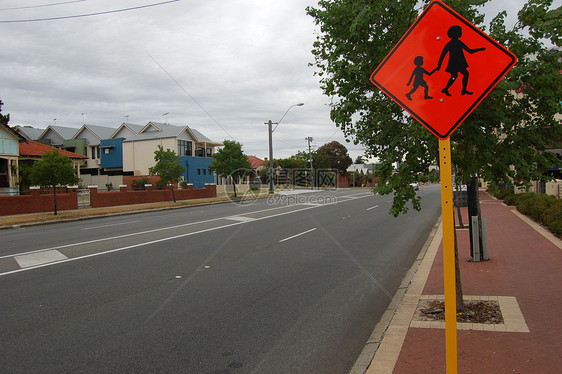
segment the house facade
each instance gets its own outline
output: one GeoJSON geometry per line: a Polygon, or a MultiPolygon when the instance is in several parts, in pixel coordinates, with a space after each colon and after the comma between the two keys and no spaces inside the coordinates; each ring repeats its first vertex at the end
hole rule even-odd
{"type": "Polygon", "coordinates": [[[6,194],[11,195],[18,194],[18,176],[17,172],[18,168],[19,144],[20,141],[26,141],[23,137],[7,125],[0,121],[0,194],[6,194]]]}
{"type": "Polygon", "coordinates": [[[149,168],[155,165],[154,153],[160,145],[164,150],[169,149],[175,151],[180,157],[180,163],[187,169],[182,178],[197,188],[201,188],[207,183],[214,183],[214,175],[209,169],[216,146],[222,145],[221,143],[213,142],[198,131],[187,126],[180,127],[162,123],[149,122],[139,133],[126,138],[122,141],[123,161],[123,172],[138,176],[144,176],[149,174],[149,168]]]}

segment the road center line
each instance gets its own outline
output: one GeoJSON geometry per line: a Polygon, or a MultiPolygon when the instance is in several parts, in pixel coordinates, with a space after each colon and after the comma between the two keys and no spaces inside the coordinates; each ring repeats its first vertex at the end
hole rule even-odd
{"type": "Polygon", "coordinates": [[[295,238],[306,234],[316,230],[318,228],[315,228],[311,229],[301,233],[288,237],[279,241],[279,243],[295,238]]]}
{"type": "Polygon", "coordinates": [[[105,225],[95,226],[83,228],[80,230],[90,230],[108,227],[113,227],[113,226],[130,224],[142,222],[139,220],[135,220],[137,221],[129,221],[117,223],[109,224],[105,225]]]}

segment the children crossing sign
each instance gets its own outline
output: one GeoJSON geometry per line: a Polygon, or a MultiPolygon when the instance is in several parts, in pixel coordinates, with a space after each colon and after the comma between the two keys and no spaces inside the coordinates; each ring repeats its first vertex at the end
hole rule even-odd
{"type": "Polygon", "coordinates": [[[460,124],[508,72],[517,61],[514,55],[439,0],[433,0],[371,75],[371,81],[439,138],[439,152],[443,238],[443,255],[445,310],[446,374],[457,374],[456,293],[452,180],[451,143],[449,137],[460,124]]]}
{"type": "Polygon", "coordinates": [[[440,139],[447,139],[460,124],[498,83],[516,63],[516,58],[513,54],[443,3],[438,0],[431,2],[394,48],[390,52],[371,75],[371,81],[440,139]]]}

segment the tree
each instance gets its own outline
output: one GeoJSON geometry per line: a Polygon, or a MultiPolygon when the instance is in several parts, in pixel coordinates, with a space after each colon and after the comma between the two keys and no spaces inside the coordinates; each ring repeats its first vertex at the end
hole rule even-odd
{"type": "Polygon", "coordinates": [[[176,200],[174,189],[174,185],[178,183],[182,175],[186,170],[186,168],[180,164],[181,160],[179,156],[172,150],[168,149],[164,150],[160,144],[154,154],[155,166],[149,168],[150,175],[157,175],[165,182],[171,184],[172,196],[175,204],[176,200]]]}
{"type": "MultiPolygon", "coordinates": [[[[381,159],[377,171],[380,186],[375,190],[382,194],[395,193],[390,213],[397,216],[408,212],[408,201],[417,210],[421,209],[421,199],[410,185],[419,173],[427,173],[430,165],[436,163],[438,153],[437,139],[369,81],[369,76],[414,22],[421,10],[416,0],[378,1],[356,0],[320,0],[317,7],[308,7],[307,11],[314,19],[320,30],[312,50],[324,93],[331,98],[331,118],[355,144],[363,143],[369,156],[381,159]]],[[[562,95],[560,54],[551,54],[543,42],[546,38],[555,46],[560,46],[561,8],[550,10],[552,0],[530,0],[519,13],[519,22],[508,32],[504,26],[505,13],[501,13],[491,22],[490,31],[492,37],[507,47],[518,56],[519,62],[463,123],[451,138],[453,163],[457,170],[459,179],[465,182],[476,176],[492,183],[492,189],[505,183],[526,185],[533,179],[540,179],[546,170],[555,165],[555,155],[544,151],[550,137],[556,139],[562,136],[560,122],[555,119],[555,114],[560,111],[559,100],[562,95]]],[[[477,11],[487,0],[450,0],[446,3],[477,26],[481,26],[484,16],[477,11]]]]}
{"type": "Polygon", "coordinates": [[[365,160],[363,156],[359,155],[354,162],[354,164],[365,164],[365,160]]]}
{"type": "MultiPolygon", "coordinates": [[[[368,156],[378,156],[381,161],[379,172],[380,186],[378,192],[384,194],[395,193],[391,213],[395,216],[408,210],[406,203],[411,202],[416,210],[421,208],[420,199],[409,185],[418,173],[426,173],[429,166],[437,161],[437,139],[374,86],[368,77],[407,30],[418,15],[417,1],[407,0],[384,2],[338,0],[334,1],[319,1],[317,8],[311,7],[306,9],[321,29],[312,50],[324,93],[332,98],[331,118],[355,144],[361,143],[366,147],[368,156]]],[[[552,55],[540,40],[547,37],[553,45],[559,46],[560,9],[549,10],[552,0],[530,0],[519,14],[519,23],[510,31],[504,30],[504,12],[494,19],[490,28],[491,36],[506,46],[519,57],[519,62],[482,103],[463,123],[452,137],[453,162],[462,180],[467,182],[474,174],[492,183],[492,189],[504,183],[525,184],[534,179],[541,178],[543,172],[554,165],[554,155],[544,151],[549,136],[561,136],[560,122],[553,117],[560,109],[557,99],[561,97],[560,55],[552,55]],[[526,95],[513,95],[523,87],[526,95]],[[531,37],[524,36],[527,29],[531,37]]],[[[452,0],[446,2],[475,25],[480,25],[484,19],[476,7],[485,4],[485,0],[462,1],[452,0]]]]}
{"type": "Polygon", "coordinates": [[[329,157],[330,166],[332,169],[336,169],[339,174],[345,174],[348,167],[352,164],[352,160],[348,153],[347,147],[336,141],[332,141],[321,146],[317,151],[318,155],[325,155],[329,157]]]}
{"type": "Polygon", "coordinates": [[[237,197],[236,184],[242,176],[247,175],[251,169],[251,165],[247,157],[242,150],[242,145],[236,141],[224,140],[224,147],[215,153],[213,161],[209,168],[211,170],[215,171],[220,177],[232,177],[234,188],[234,196],[237,197]]]}
{"type": "Polygon", "coordinates": [[[60,155],[58,149],[54,149],[51,151],[46,151],[42,156],[41,160],[33,164],[30,175],[30,179],[33,184],[36,185],[53,188],[54,206],[54,215],[57,215],[57,208],[56,189],[57,185],[75,185],[79,180],[73,167],[71,159],[65,155],[60,155]]]}
{"type": "Polygon", "coordinates": [[[2,106],[4,105],[1,99],[0,102],[0,122],[6,125],[7,125],[10,119],[10,114],[4,115],[1,114],[2,110],[2,106]]]}

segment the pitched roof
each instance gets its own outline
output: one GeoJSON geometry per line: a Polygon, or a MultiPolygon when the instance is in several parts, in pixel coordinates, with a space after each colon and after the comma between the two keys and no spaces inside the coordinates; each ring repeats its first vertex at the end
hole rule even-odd
{"type": "Polygon", "coordinates": [[[135,134],[138,134],[145,126],[135,124],[127,123],[123,123],[111,134],[110,138],[112,139],[115,138],[118,133],[124,128],[128,129],[135,134]]]}
{"type": "Polygon", "coordinates": [[[148,140],[168,138],[174,138],[179,137],[185,130],[192,137],[194,141],[209,143],[209,145],[223,145],[220,143],[214,142],[206,137],[200,132],[187,126],[180,127],[164,123],[150,122],[137,134],[127,138],[124,142],[148,140]]]}
{"type": "Polygon", "coordinates": [[[40,137],[41,138],[50,130],[54,132],[60,137],[64,140],[72,139],[77,132],[78,130],[77,128],[73,128],[60,126],[49,125],[43,132],[40,137]]]}
{"type": "Polygon", "coordinates": [[[88,156],[81,155],[76,153],[58,149],[45,144],[40,143],[35,141],[29,140],[27,144],[23,142],[19,144],[19,150],[20,156],[25,157],[41,157],[45,152],[50,151],[57,149],[60,155],[65,155],[73,159],[84,159],[88,156]]]}
{"type": "Polygon", "coordinates": [[[39,138],[44,131],[45,129],[29,127],[25,126],[16,126],[16,131],[27,139],[31,140],[35,140],[39,139],[39,138]]]}
{"type": "Polygon", "coordinates": [[[74,138],[87,129],[100,139],[109,139],[111,136],[115,131],[115,130],[116,129],[102,126],[84,124],[81,129],[77,131],[73,137],[74,138]]]}
{"type": "Polygon", "coordinates": [[[16,131],[6,124],[5,124],[2,122],[0,122],[0,128],[4,128],[7,132],[11,133],[16,139],[21,140],[27,141],[28,140],[16,131]]]}
{"type": "Polygon", "coordinates": [[[247,156],[249,162],[250,162],[252,169],[256,169],[261,166],[264,166],[264,160],[258,158],[258,157],[251,155],[249,156],[247,156]]]}

